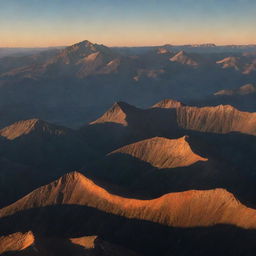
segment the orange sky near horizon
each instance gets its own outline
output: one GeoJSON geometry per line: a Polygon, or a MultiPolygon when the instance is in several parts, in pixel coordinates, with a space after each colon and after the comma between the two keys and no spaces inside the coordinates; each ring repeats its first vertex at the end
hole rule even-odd
{"type": "Polygon", "coordinates": [[[85,40],[109,46],[143,46],[172,44],[176,45],[187,44],[213,43],[217,45],[242,44],[256,44],[256,35],[254,27],[256,20],[256,0],[250,0],[135,0],[124,1],[118,0],[95,0],[91,1],[79,0],[57,0],[53,1],[49,0],[2,0],[0,4],[0,47],[39,47],[62,46],[70,45],[85,40]]]}
{"type": "Polygon", "coordinates": [[[84,40],[88,40],[94,43],[103,44],[109,46],[125,46],[129,47],[136,46],[149,46],[169,44],[176,45],[193,44],[197,44],[212,43],[218,45],[239,45],[256,44],[256,38],[255,34],[245,33],[240,33],[240,38],[230,32],[227,37],[220,37],[219,35],[213,34],[200,33],[188,36],[188,34],[185,36],[181,34],[175,33],[169,35],[165,35],[155,32],[153,38],[146,35],[142,36],[143,32],[140,33],[140,37],[137,37],[137,34],[133,32],[131,38],[130,38],[128,34],[122,34],[117,38],[113,35],[108,34],[107,36],[97,35],[91,35],[85,32],[84,35],[75,36],[71,34],[70,36],[66,35],[60,35],[52,36],[43,34],[32,35],[26,34],[26,36],[17,34],[12,40],[0,40],[0,47],[49,47],[64,46],[71,45],[84,40]]]}

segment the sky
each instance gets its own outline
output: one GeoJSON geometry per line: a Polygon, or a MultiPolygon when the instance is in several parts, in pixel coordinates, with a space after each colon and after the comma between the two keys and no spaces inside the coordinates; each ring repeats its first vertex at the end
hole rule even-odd
{"type": "Polygon", "coordinates": [[[142,46],[149,45],[214,43],[218,45],[229,44],[256,44],[256,0],[0,0],[0,47],[33,47],[66,46],[85,40],[110,46],[142,46]]]}

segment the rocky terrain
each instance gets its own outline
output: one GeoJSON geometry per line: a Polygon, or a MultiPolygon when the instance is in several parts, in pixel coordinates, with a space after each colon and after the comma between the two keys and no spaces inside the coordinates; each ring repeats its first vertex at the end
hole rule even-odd
{"type": "MultiPolygon", "coordinates": [[[[229,104],[226,99],[212,96],[216,92],[223,90],[235,90],[243,85],[255,83],[255,56],[253,52],[256,46],[232,46],[192,45],[177,46],[165,45],[153,47],[129,48],[123,48],[109,47],[85,40],[70,46],[54,49],[49,49],[31,54],[11,55],[0,58],[0,112],[5,116],[1,119],[0,128],[16,121],[37,118],[70,127],[77,128],[87,122],[91,122],[101,113],[114,102],[123,101],[142,107],[147,107],[164,98],[172,98],[183,102],[187,105],[199,106],[229,104]]],[[[244,100],[234,100],[230,103],[240,110],[255,112],[255,95],[244,100]]]]}
{"type": "Polygon", "coordinates": [[[256,222],[256,203],[255,160],[256,148],[255,61],[254,46],[231,46],[199,45],[120,48],[95,44],[86,40],[71,46],[0,58],[0,112],[2,117],[0,123],[0,254],[20,256],[137,256],[152,255],[194,256],[239,255],[250,256],[255,254],[256,222]]]}

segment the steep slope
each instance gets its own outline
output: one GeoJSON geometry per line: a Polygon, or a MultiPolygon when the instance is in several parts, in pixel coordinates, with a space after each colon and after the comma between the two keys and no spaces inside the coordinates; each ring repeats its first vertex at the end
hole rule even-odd
{"type": "MultiPolygon", "coordinates": [[[[11,67],[3,71],[7,75],[0,78],[0,105],[2,114],[1,127],[10,124],[10,120],[16,121],[33,117],[37,117],[54,122],[58,119],[58,123],[64,124],[70,127],[79,127],[84,123],[95,119],[97,115],[113,102],[121,99],[128,102],[141,101],[141,106],[145,106],[160,98],[171,94],[176,98],[197,99],[210,94],[223,88],[231,88],[236,81],[251,82],[255,80],[253,72],[251,77],[239,72],[230,73],[230,70],[219,68],[215,62],[228,56],[224,49],[217,47],[204,47],[206,52],[197,54],[191,52],[198,50],[202,46],[186,46],[174,47],[168,46],[144,48],[143,52],[148,54],[139,54],[135,57],[133,53],[135,49],[127,48],[127,54],[119,54],[118,48],[109,48],[99,44],[84,41],[68,47],[56,53],[38,61],[30,56],[29,61],[10,58],[7,64],[4,60],[1,65],[11,67]],[[179,64],[179,58],[174,62],[168,60],[174,56],[168,50],[176,52],[185,49],[187,53],[180,52],[181,63],[188,63],[189,65],[179,64]],[[217,48],[221,53],[206,53],[208,48],[217,48]],[[194,62],[199,64],[200,68],[193,68],[194,62]],[[184,56],[187,56],[192,61],[188,61],[184,56]],[[210,63],[214,64],[209,67],[210,63]]],[[[248,61],[248,68],[252,68],[253,60],[248,61]]],[[[235,56],[241,56],[238,52],[235,56]]]]}
{"type": "Polygon", "coordinates": [[[35,238],[32,232],[30,230],[29,232],[23,233],[19,232],[11,234],[7,236],[0,236],[0,253],[1,255],[4,253],[9,252],[20,251],[24,250],[29,247],[32,246],[35,240],[35,238]]]}
{"type": "Polygon", "coordinates": [[[256,86],[252,84],[246,84],[242,86],[237,89],[229,90],[221,90],[213,94],[216,96],[228,96],[241,95],[245,95],[252,94],[256,93],[256,86]]]}
{"type": "Polygon", "coordinates": [[[182,102],[170,99],[165,99],[153,105],[152,108],[177,108],[183,106],[185,106],[182,102]]]}
{"type": "Polygon", "coordinates": [[[7,127],[0,130],[0,135],[3,140],[0,146],[0,151],[3,157],[16,162],[39,167],[58,168],[77,168],[89,158],[93,156],[92,152],[79,134],[79,133],[70,129],[43,121],[38,119],[31,119],[17,122],[7,127]]]}
{"type": "Polygon", "coordinates": [[[139,140],[157,136],[166,137],[173,135],[173,138],[177,138],[177,124],[175,110],[173,109],[152,108],[148,109],[141,109],[123,102],[117,102],[99,118],[88,125],[80,129],[81,133],[85,135],[86,141],[90,141],[90,145],[98,145],[99,150],[103,150],[103,155],[107,154],[115,149],[139,140]]]}
{"type": "Polygon", "coordinates": [[[56,72],[55,76],[61,72],[65,71],[65,75],[74,76],[78,78],[84,78],[91,75],[102,74],[106,74],[111,73],[116,71],[120,63],[118,55],[109,48],[103,45],[94,44],[86,40],[68,47],[61,51],[60,54],[53,58],[47,63],[44,66],[45,73],[53,76],[56,72]]]}
{"type": "Polygon", "coordinates": [[[106,112],[99,118],[96,120],[90,123],[91,124],[110,123],[115,123],[120,124],[124,126],[126,126],[128,125],[127,120],[127,115],[134,112],[135,113],[139,111],[141,111],[135,107],[124,102],[117,102],[106,112]]]}
{"type": "Polygon", "coordinates": [[[22,66],[12,70],[6,73],[2,74],[3,77],[11,76],[36,78],[40,77],[55,78],[63,77],[84,78],[93,75],[107,74],[116,72],[119,66],[120,62],[120,56],[109,48],[103,45],[95,44],[92,43],[87,40],[83,41],[67,47],[60,51],[50,58],[48,58],[45,62],[39,63],[33,63],[30,65],[22,66]]]}
{"type": "Polygon", "coordinates": [[[124,102],[117,102],[98,119],[90,123],[90,125],[99,124],[104,124],[109,123],[118,124],[132,129],[137,132],[140,130],[146,133],[151,130],[173,130],[170,128],[175,128],[174,118],[175,114],[175,110],[172,110],[170,106],[173,105],[173,106],[180,103],[174,101],[170,102],[164,101],[161,105],[161,106],[165,105],[167,107],[158,107],[146,109],[142,109],[131,105],[124,102]],[[165,129],[164,124],[167,128],[165,129]]]}
{"type": "Polygon", "coordinates": [[[7,127],[0,130],[0,136],[1,136],[9,140],[13,140],[18,138],[19,137],[31,134],[38,134],[42,133],[55,136],[64,136],[70,132],[72,131],[67,128],[58,126],[50,124],[42,120],[36,119],[31,119],[29,120],[25,120],[19,121],[7,127]]]}
{"type": "Polygon", "coordinates": [[[228,68],[232,68],[238,71],[239,70],[240,70],[241,63],[240,62],[240,58],[236,57],[227,57],[223,59],[216,62],[218,64],[223,68],[225,69],[228,68]]]}
{"type": "MultiPolygon", "coordinates": [[[[156,104],[150,109],[143,110],[122,102],[114,104],[114,106],[101,117],[90,124],[103,123],[115,123],[132,128],[136,127],[137,130],[140,127],[150,129],[150,126],[158,124],[156,129],[161,129],[162,124],[162,118],[165,118],[165,126],[169,121],[173,122],[169,126],[173,128],[177,125],[183,129],[193,130],[205,132],[224,133],[235,132],[239,132],[254,135],[256,134],[256,113],[242,112],[229,105],[221,105],[210,107],[200,107],[186,106],[180,102],[167,99],[156,104]],[[146,123],[148,124],[146,126],[142,125],[146,123]],[[170,109],[170,112],[166,111],[170,109]]],[[[172,130],[169,127],[169,135],[172,130]]]]}
{"type": "Polygon", "coordinates": [[[183,107],[177,108],[177,121],[179,126],[184,129],[200,131],[205,132],[224,133],[235,132],[241,132],[247,134],[256,135],[256,113],[252,113],[239,111],[233,107],[229,105],[220,105],[215,107],[204,107],[200,108],[196,107],[183,107]]]}
{"type": "Polygon", "coordinates": [[[125,146],[110,153],[110,154],[114,154],[119,153],[130,155],[141,160],[151,164],[151,165],[160,169],[169,168],[173,168],[187,166],[191,165],[199,161],[206,161],[208,160],[196,154],[192,151],[189,144],[186,140],[185,136],[178,139],[173,139],[173,140],[165,138],[157,137],[141,141],[125,146]]]}
{"type": "Polygon", "coordinates": [[[193,190],[184,192],[167,194],[159,198],[150,200],[141,200],[125,198],[111,194],[77,172],[66,175],[50,184],[39,188],[13,204],[0,210],[0,218],[28,209],[58,204],[78,205],[82,205],[96,208],[102,211],[131,218],[146,220],[170,226],[179,227],[209,226],[219,224],[230,224],[244,228],[256,228],[256,211],[246,207],[236,200],[232,194],[223,189],[218,189],[203,191],[197,191],[193,190]]]}
{"type": "Polygon", "coordinates": [[[256,59],[250,56],[242,56],[238,57],[230,56],[216,62],[218,66],[219,65],[224,69],[233,69],[242,73],[243,74],[248,75],[255,71],[256,69],[256,59]]]}
{"type": "Polygon", "coordinates": [[[199,62],[194,59],[194,58],[184,51],[183,50],[179,52],[174,56],[170,58],[171,63],[172,62],[176,62],[183,65],[187,65],[190,66],[195,67],[199,65],[199,62]]]}
{"type": "Polygon", "coordinates": [[[58,54],[60,50],[58,49],[49,49],[33,54],[33,53],[23,56],[9,56],[2,58],[0,58],[0,75],[6,73],[9,71],[15,72],[12,70],[15,70],[33,65],[40,65],[48,61],[53,57],[58,54]]]}

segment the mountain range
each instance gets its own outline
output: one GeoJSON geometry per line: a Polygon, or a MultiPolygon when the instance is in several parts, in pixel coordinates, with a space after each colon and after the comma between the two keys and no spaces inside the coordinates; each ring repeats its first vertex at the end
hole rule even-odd
{"type": "Polygon", "coordinates": [[[34,52],[11,55],[0,58],[0,111],[2,117],[0,121],[0,254],[4,256],[85,256],[170,256],[226,256],[255,255],[256,221],[256,184],[255,177],[256,131],[255,46],[216,46],[211,44],[178,46],[167,45],[152,47],[110,47],[85,41],[70,46],[34,52]]]}
{"type": "Polygon", "coordinates": [[[254,123],[256,119],[255,113],[241,112],[230,106],[202,107],[188,106],[181,102],[166,99],[145,110],[123,102],[117,102],[100,117],[77,130],[67,128],[36,119],[20,121],[0,130],[1,140],[1,199],[5,194],[5,200],[1,201],[0,218],[0,252],[4,255],[93,255],[166,255],[171,252],[175,255],[197,255],[197,247],[201,242],[201,254],[222,255],[235,249],[233,256],[245,251],[247,256],[255,250],[253,240],[256,222],[255,203],[255,190],[253,157],[256,152],[254,123]],[[231,237],[224,242],[218,239],[223,235],[231,237]],[[16,192],[9,193],[10,186],[16,187],[16,192]],[[152,239],[156,242],[152,245],[146,246],[152,239]],[[137,239],[131,237],[135,231],[137,239]],[[169,243],[173,244],[173,249],[169,248],[169,243]],[[147,229],[150,235],[144,236],[147,229]],[[29,181],[20,183],[20,179],[29,181]],[[215,241],[211,244],[209,238],[215,241]]]}
{"type": "MultiPolygon", "coordinates": [[[[124,101],[146,108],[162,98],[173,98],[180,101],[197,106],[206,106],[208,101],[212,105],[226,104],[226,100],[211,96],[219,90],[234,90],[246,84],[254,84],[256,77],[254,46],[230,46],[220,47],[212,45],[176,46],[165,45],[156,47],[144,47],[141,51],[136,48],[123,48],[109,47],[93,43],[86,40],[67,47],[45,50],[39,53],[20,55],[11,55],[0,58],[0,95],[1,102],[0,107],[1,113],[5,113],[6,118],[1,120],[0,126],[3,127],[13,122],[25,119],[38,118],[70,127],[76,128],[92,120],[115,101],[124,101]],[[64,109],[65,115],[61,113],[64,109]]],[[[246,111],[255,111],[255,96],[251,96],[245,101],[237,101],[235,106],[239,109],[246,111]]]]}

